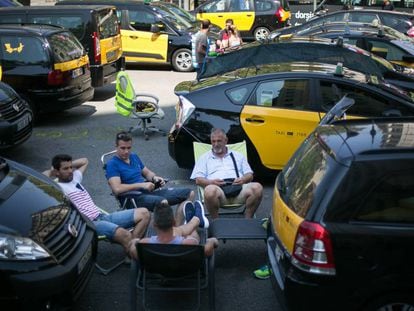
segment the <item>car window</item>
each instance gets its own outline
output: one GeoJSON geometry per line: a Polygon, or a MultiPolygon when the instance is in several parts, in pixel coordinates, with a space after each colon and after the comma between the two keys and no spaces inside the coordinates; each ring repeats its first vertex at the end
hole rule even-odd
{"type": "Polygon", "coordinates": [[[272,9],[273,7],[273,3],[271,1],[267,1],[259,0],[260,1],[255,1],[255,5],[256,11],[260,12],[263,11],[268,11],[272,9]]]}
{"type": "Polygon", "coordinates": [[[85,53],[82,46],[72,33],[66,32],[61,32],[56,34],[52,34],[49,38],[49,42],[54,56],[55,62],[60,63],[69,61],[80,58],[85,53]]]}
{"type": "Polygon", "coordinates": [[[222,12],[224,12],[226,9],[226,0],[216,0],[218,1],[214,1],[207,4],[203,7],[203,11],[207,13],[222,12]]]}
{"type": "Polygon", "coordinates": [[[373,53],[381,57],[390,61],[397,61],[402,60],[402,57],[408,53],[405,52],[401,49],[389,43],[389,42],[373,40],[374,39],[367,39],[368,45],[368,49],[373,53]]]}
{"type": "Polygon", "coordinates": [[[294,212],[301,217],[305,217],[307,212],[311,206],[315,195],[315,191],[327,173],[328,169],[328,160],[329,156],[326,152],[320,145],[314,136],[310,136],[297,152],[298,156],[292,158],[282,171],[283,181],[284,186],[281,192],[283,198],[294,212]]]}
{"type": "Polygon", "coordinates": [[[371,117],[398,116],[412,116],[413,114],[411,109],[393,100],[376,94],[367,90],[358,87],[340,83],[322,80],[320,81],[321,107],[323,112],[329,111],[337,101],[345,95],[355,100],[355,104],[347,110],[347,114],[356,116],[371,117]]]}
{"type": "Polygon", "coordinates": [[[100,13],[98,17],[99,35],[101,40],[102,39],[109,38],[115,36],[120,32],[119,27],[120,27],[118,18],[116,14],[115,15],[114,10],[108,10],[110,11],[105,11],[100,13]]]}
{"type": "Polygon", "coordinates": [[[36,15],[38,16],[29,16],[28,19],[29,22],[39,24],[46,24],[57,25],[69,30],[80,40],[84,37],[85,31],[85,25],[82,19],[82,16],[49,16],[41,15],[43,16],[36,15]]]}
{"type": "Polygon", "coordinates": [[[251,0],[230,0],[229,2],[229,6],[227,10],[230,12],[247,11],[253,11],[253,1],[251,0]]]}
{"type": "Polygon", "coordinates": [[[413,170],[402,170],[393,172],[382,179],[370,192],[362,204],[355,218],[358,220],[379,222],[406,223],[414,224],[414,185],[413,170]]]}
{"type": "Polygon", "coordinates": [[[2,48],[2,62],[5,67],[12,66],[16,64],[21,65],[25,65],[42,64],[48,62],[48,57],[42,42],[39,38],[34,37],[18,36],[9,36],[5,35],[0,37],[0,44],[2,48]]]}
{"type": "Polygon", "coordinates": [[[247,100],[247,99],[251,93],[252,90],[256,84],[257,83],[251,83],[245,85],[239,86],[235,88],[230,89],[225,92],[226,94],[233,103],[239,105],[243,105],[247,100]]]}
{"type": "Polygon", "coordinates": [[[374,13],[359,13],[359,12],[357,13],[349,14],[349,21],[353,22],[370,23],[375,19],[379,20],[378,19],[377,15],[374,13]]]}
{"type": "Polygon", "coordinates": [[[391,27],[398,30],[402,32],[406,32],[411,26],[410,20],[408,17],[400,16],[396,16],[385,14],[384,14],[380,16],[382,20],[384,25],[391,27]]]}
{"type": "Polygon", "coordinates": [[[20,15],[8,14],[2,14],[0,17],[1,23],[20,23],[24,22],[24,16],[20,15]]]}
{"type": "Polygon", "coordinates": [[[156,18],[155,17],[152,13],[143,11],[131,10],[129,12],[130,24],[134,29],[142,31],[150,31],[151,29],[151,24],[155,23],[156,22],[156,18]]]}
{"type": "Polygon", "coordinates": [[[278,80],[266,81],[259,84],[256,91],[255,104],[259,106],[263,106],[299,110],[308,110],[310,105],[310,100],[309,96],[310,88],[310,81],[306,79],[291,79],[287,80],[278,80]]]}

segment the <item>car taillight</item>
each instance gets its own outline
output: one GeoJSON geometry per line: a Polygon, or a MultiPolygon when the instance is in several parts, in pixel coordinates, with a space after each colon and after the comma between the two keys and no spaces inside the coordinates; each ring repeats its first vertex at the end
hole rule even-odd
{"type": "Polygon", "coordinates": [[[328,231],[319,224],[305,221],[303,221],[299,226],[294,245],[292,262],[295,266],[304,271],[316,274],[333,275],[336,273],[332,247],[330,236],[328,231]]]}
{"type": "Polygon", "coordinates": [[[68,72],[63,72],[60,70],[53,70],[48,73],[48,85],[55,86],[63,84],[66,81],[68,77],[68,72]]]}
{"type": "Polygon", "coordinates": [[[176,121],[175,125],[176,129],[180,128],[189,117],[195,109],[195,107],[189,100],[182,96],[179,96],[179,101],[176,106],[176,121]]]}
{"type": "Polygon", "coordinates": [[[278,21],[279,22],[281,23],[285,21],[289,18],[289,13],[285,11],[282,7],[280,7],[276,10],[275,15],[278,21]]]}
{"type": "Polygon", "coordinates": [[[99,36],[97,32],[93,32],[92,37],[93,43],[94,55],[94,59],[95,63],[99,64],[101,61],[101,49],[100,45],[99,36]]]}

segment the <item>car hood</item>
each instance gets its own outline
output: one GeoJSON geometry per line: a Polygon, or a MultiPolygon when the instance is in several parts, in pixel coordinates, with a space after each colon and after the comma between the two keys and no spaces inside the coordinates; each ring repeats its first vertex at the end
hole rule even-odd
{"type": "Polygon", "coordinates": [[[62,222],[70,211],[70,204],[60,189],[58,185],[45,176],[27,167],[10,160],[0,158],[0,233],[29,237],[39,241],[38,237],[54,231],[56,227],[60,226],[62,222]]]}

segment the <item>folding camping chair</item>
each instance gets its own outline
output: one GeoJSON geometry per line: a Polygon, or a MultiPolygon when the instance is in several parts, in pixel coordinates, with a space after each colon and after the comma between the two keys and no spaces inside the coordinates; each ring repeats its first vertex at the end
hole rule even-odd
{"type": "MultiPolygon", "coordinates": [[[[232,215],[236,214],[239,215],[243,215],[246,207],[245,204],[228,204],[220,207],[219,212],[220,215],[232,215]]],[[[202,155],[211,150],[211,145],[209,144],[197,142],[193,142],[194,156],[196,162],[202,155]]],[[[247,157],[247,153],[246,140],[241,142],[232,144],[228,144],[227,147],[232,151],[236,151],[241,153],[247,157]]],[[[200,186],[197,186],[197,192],[199,200],[204,203],[204,188],[200,186]]]]}
{"type": "Polygon", "coordinates": [[[209,288],[209,304],[210,310],[215,310],[215,301],[214,254],[207,258],[204,253],[204,245],[149,244],[137,243],[138,261],[133,260],[131,264],[130,283],[130,302],[131,310],[137,310],[137,287],[142,291],[142,303],[145,310],[147,310],[149,303],[149,299],[148,294],[153,291],[172,292],[187,292],[194,291],[196,294],[194,309],[200,308],[201,289],[209,288]]]}

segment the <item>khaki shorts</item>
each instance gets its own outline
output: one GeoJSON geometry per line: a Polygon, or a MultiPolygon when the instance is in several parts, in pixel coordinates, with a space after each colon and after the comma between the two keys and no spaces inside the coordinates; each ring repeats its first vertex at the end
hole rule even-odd
{"type": "MultiPolygon", "coordinates": [[[[246,200],[245,195],[247,190],[251,188],[252,184],[251,183],[247,183],[242,185],[242,189],[238,196],[230,198],[226,198],[225,200],[221,202],[223,205],[242,204],[244,204],[246,200]]],[[[223,192],[220,187],[220,190],[224,197],[224,192],[223,192]]]]}

